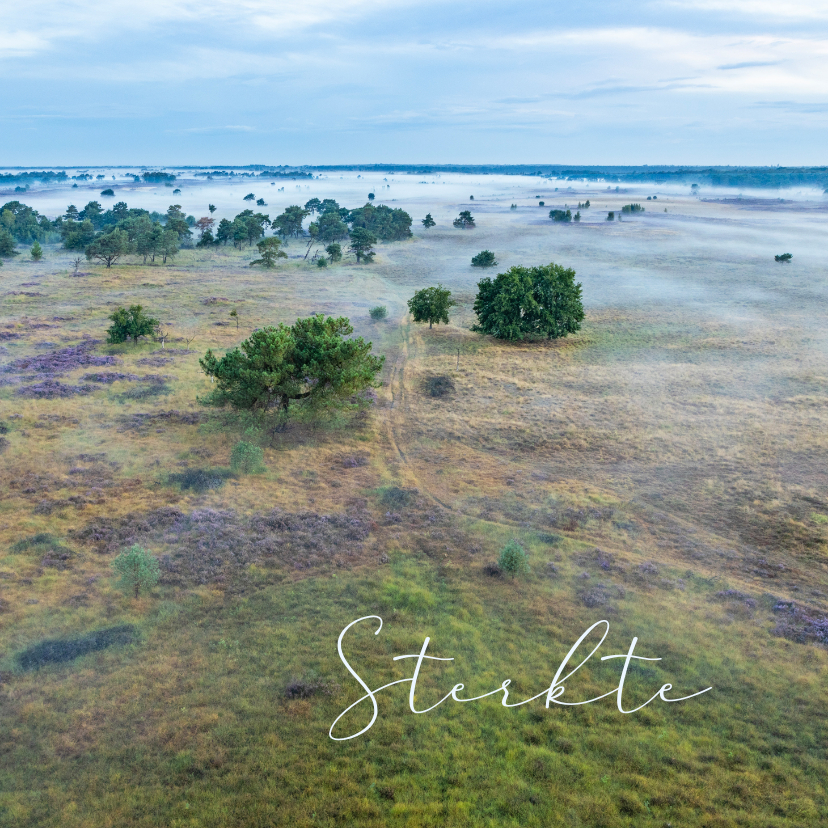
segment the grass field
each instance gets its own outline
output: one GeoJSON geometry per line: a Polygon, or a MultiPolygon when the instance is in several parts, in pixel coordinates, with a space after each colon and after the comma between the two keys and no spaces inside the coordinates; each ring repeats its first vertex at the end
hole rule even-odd
{"type": "MultiPolygon", "coordinates": [[[[379,245],[376,263],[318,268],[293,258],[273,273],[249,268],[251,250],[183,251],[169,266],[85,266],[73,277],[70,253],[48,246],[42,263],[7,259],[2,268],[0,419],[5,429],[0,478],[0,824],[12,826],[639,826],[813,826],[828,821],[825,616],[828,612],[828,435],[823,212],[807,204],[745,207],[660,194],[668,211],[610,225],[597,210],[581,226],[557,227],[527,206],[510,212],[514,193],[477,198],[475,231],[453,230],[448,219],[467,204],[417,195],[398,202],[417,219],[430,208],[439,225],[407,242],[379,245]],[[300,416],[275,434],[250,417],[197,405],[211,385],[197,365],[206,348],[230,348],[254,328],[315,312],[346,316],[386,360],[377,406],[317,421],[300,416]],[[630,667],[625,706],[640,705],[669,681],[674,697],[714,688],[698,698],[622,716],[611,697],[584,707],[502,707],[497,696],[416,716],[407,709],[407,684],[380,693],[378,722],[363,737],[337,743],[327,737],[332,721],[363,693],[337,657],[336,638],[347,623],[370,614],[385,619],[380,635],[363,623],[347,639],[349,658],[373,688],[411,675],[412,663],[392,656],[417,652],[428,635],[431,654],[456,661],[423,668],[416,699],[426,708],[463,681],[468,696],[489,692],[511,678],[510,701],[540,694],[581,632],[603,618],[611,627],[600,654],[624,653],[637,635],[637,654],[663,660],[630,667]],[[587,318],[580,334],[554,343],[508,345],[469,332],[477,272],[468,260],[487,247],[503,266],[556,262],[574,267],[583,283],[587,318]],[[44,640],[67,638],[131,624],[130,641],[27,671],[18,656],[44,640]],[[116,589],[109,562],[134,541],[161,557],[164,575],[153,593],[134,600],[116,589]],[[171,330],[167,343],[103,344],[109,312],[139,302],[171,330]],[[441,281],[459,300],[450,325],[429,329],[411,322],[404,305],[414,289],[441,281]],[[241,438],[263,446],[265,472],[226,478],[231,448],[241,438]],[[528,550],[531,572],[523,578],[492,576],[489,566],[512,537],[528,550]],[[214,483],[203,492],[174,482],[195,471],[214,483]],[[388,320],[371,322],[368,308],[386,304],[388,320]],[[790,266],[772,261],[783,248],[796,254],[790,266]],[[430,395],[436,377],[453,389],[443,396],[430,395]],[[123,375],[110,383],[89,377],[98,372],[123,375]]],[[[617,687],[620,664],[592,659],[567,685],[567,699],[587,699],[617,687]]],[[[641,196],[606,194],[608,210],[641,196]]],[[[365,707],[350,720],[359,729],[369,720],[365,707]]]]}

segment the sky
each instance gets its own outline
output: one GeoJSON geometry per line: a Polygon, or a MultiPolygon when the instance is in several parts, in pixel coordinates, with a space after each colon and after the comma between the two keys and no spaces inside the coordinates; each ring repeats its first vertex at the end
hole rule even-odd
{"type": "Polygon", "coordinates": [[[456,0],[197,0],[3,0],[0,26],[0,166],[432,163],[826,165],[828,154],[828,0],[639,0],[632,4],[593,0],[500,2],[456,0]]]}

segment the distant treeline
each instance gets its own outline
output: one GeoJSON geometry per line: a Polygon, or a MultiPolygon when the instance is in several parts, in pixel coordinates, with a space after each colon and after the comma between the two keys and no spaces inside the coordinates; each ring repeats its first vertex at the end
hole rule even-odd
{"type": "MultiPolygon", "coordinates": [[[[277,169],[267,169],[259,172],[258,177],[283,179],[312,179],[314,174],[297,170],[285,171],[277,169]]],[[[198,171],[193,174],[197,177],[208,177],[212,178],[221,177],[234,177],[253,178],[257,177],[256,172],[235,172],[235,170],[213,170],[211,171],[198,171]]]]}
{"type": "Polygon", "coordinates": [[[575,181],[584,180],[617,184],[630,183],[649,183],[656,184],[679,183],[746,188],[778,188],[799,186],[828,187],[828,167],[738,167],[722,166],[706,167],[684,166],[584,166],[512,165],[338,165],[305,167],[319,172],[348,171],[423,175],[445,173],[520,175],[537,176],[575,181]]]}
{"type": "Polygon", "coordinates": [[[23,184],[30,183],[36,181],[46,182],[67,180],[68,177],[66,171],[28,171],[17,173],[0,173],[0,185],[23,184]]]}

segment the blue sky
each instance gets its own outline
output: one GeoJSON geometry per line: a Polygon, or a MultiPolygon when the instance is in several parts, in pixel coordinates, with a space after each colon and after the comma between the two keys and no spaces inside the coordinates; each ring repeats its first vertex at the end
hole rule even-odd
{"type": "Polygon", "coordinates": [[[15,4],[6,0],[0,22],[0,165],[330,163],[405,162],[443,163],[828,164],[828,0],[641,0],[630,4],[591,0],[511,3],[413,0],[206,0],[33,0],[15,4]]]}

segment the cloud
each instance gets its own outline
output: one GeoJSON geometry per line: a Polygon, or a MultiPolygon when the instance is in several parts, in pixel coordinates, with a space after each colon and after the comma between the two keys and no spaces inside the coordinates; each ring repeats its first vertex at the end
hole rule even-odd
{"type": "Polygon", "coordinates": [[[779,65],[779,61],[749,61],[745,62],[718,66],[717,69],[725,71],[742,69],[747,68],[771,66],[779,65]]]}

